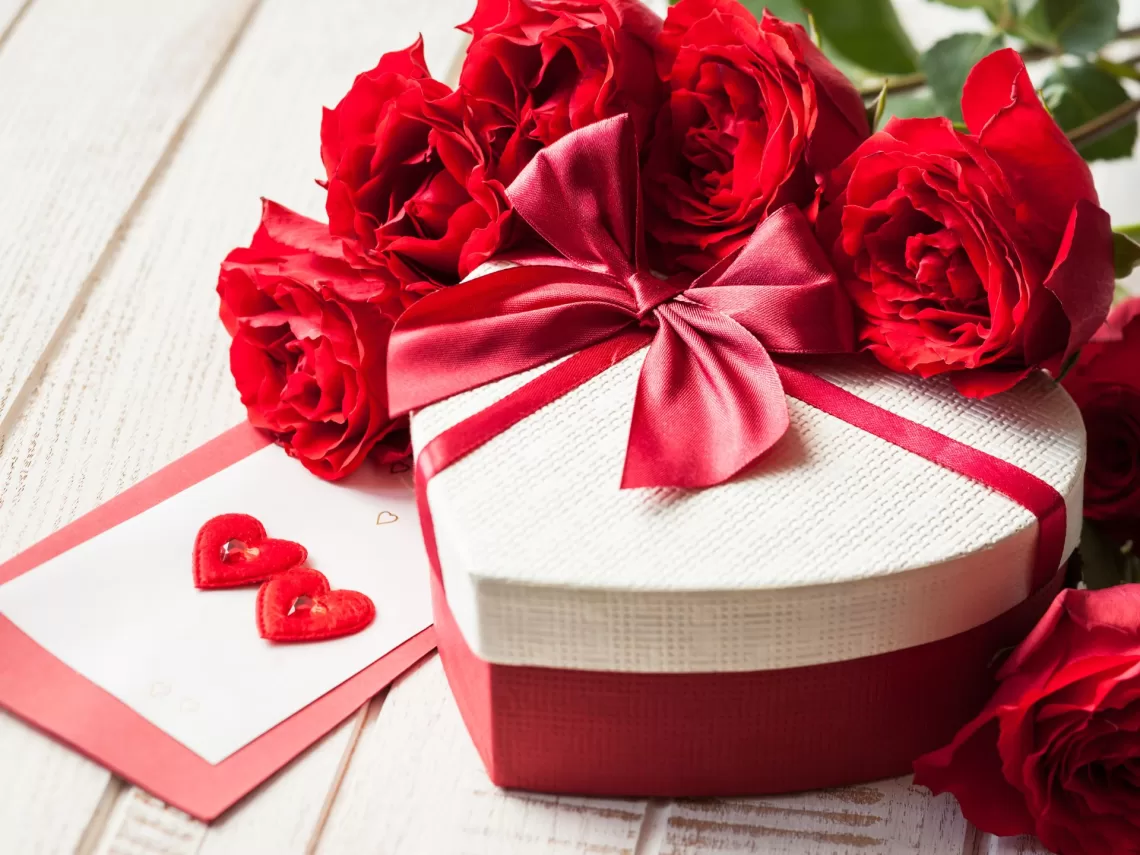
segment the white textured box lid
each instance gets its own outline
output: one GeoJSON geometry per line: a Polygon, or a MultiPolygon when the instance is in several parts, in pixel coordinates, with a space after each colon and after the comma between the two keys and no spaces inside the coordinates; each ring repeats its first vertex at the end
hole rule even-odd
{"type": "MultiPolygon", "coordinates": [[[[641,672],[744,671],[796,667],[867,656],[935,641],[984,623],[1026,599],[1038,528],[1032,513],[992,490],[794,399],[789,399],[791,428],[764,459],[731,482],[707,490],[618,489],[643,349],[502,434],[435,477],[427,488],[448,602],[468,645],[481,659],[498,664],[641,672]]],[[[920,381],[860,361],[838,358],[810,364],[813,371],[866,400],[1025,469],[1064,495],[1068,513],[1067,558],[1079,540],[1085,444],[1081,415],[1064,390],[1043,374],[1031,378],[1012,391],[980,402],[963,398],[943,379],[920,381]]],[[[462,394],[417,412],[412,421],[414,449],[550,368],[546,366],[462,394]]]]}

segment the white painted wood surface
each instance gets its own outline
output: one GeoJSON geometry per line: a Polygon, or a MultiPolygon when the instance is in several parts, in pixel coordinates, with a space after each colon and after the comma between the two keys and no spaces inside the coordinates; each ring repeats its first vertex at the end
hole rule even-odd
{"type": "MultiPolygon", "coordinates": [[[[216,319],[215,276],[224,251],[247,240],[258,220],[257,196],[266,195],[308,214],[320,216],[318,134],[321,104],[331,105],[383,51],[404,47],[423,31],[430,65],[440,77],[453,70],[464,41],[452,27],[467,17],[473,0],[116,0],[0,0],[0,185],[7,190],[0,223],[0,560],[24,548],[242,418],[227,368],[225,335],[216,319]]],[[[701,802],[579,799],[499,792],[485,778],[434,656],[360,711],[212,827],[173,810],[15,720],[0,714],[0,854],[169,855],[396,853],[628,853],[632,855],[694,855],[698,853],[1029,855],[1043,851],[1031,840],[998,841],[969,827],[949,798],[932,799],[905,779],[789,797],[701,802]]],[[[1097,170],[1107,187],[1106,203],[1118,220],[1140,221],[1137,197],[1118,189],[1136,179],[1137,167],[1114,164],[1097,170]]],[[[926,3],[905,0],[912,25],[926,3]]]]}
{"type": "Polygon", "coordinates": [[[196,100],[227,52],[255,0],[187,0],[170,4],[139,0],[41,0],[30,5],[9,33],[0,56],[0,186],[21,188],[0,210],[0,277],[8,296],[0,312],[0,336],[6,351],[0,374],[0,429],[50,357],[53,340],[67,328],[72,316],[91,289],[99,262],[113,246],[122,222],[143,196],[149,180],[192,112],[196,100]]]}

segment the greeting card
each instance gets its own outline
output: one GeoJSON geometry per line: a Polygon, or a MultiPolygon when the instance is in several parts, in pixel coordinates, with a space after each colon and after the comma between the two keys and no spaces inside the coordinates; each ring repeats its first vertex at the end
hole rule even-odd
{"type": "MultiPolygon", "coordinates": [[[[318,738],[432,648],[429,576],[407,466],[367,467],[335,484],[314,477],[253,429],[242,425],[194,452],[0,568],[0,704],[197,817],[210,819],[318,738]],[[195,586],[195,542],[205,522],[221,514],[244,514],[259,521],[270,536],[304,544],[304,574],[326,577],[332,589],[375,604],[375,617],[362,630],[328,640],[279,643],[264,639],[259,629],[259,585],[203,590],[195,586]]],[[[301,595],[286,610],[320,609],[324,601],[301,595]]]]}

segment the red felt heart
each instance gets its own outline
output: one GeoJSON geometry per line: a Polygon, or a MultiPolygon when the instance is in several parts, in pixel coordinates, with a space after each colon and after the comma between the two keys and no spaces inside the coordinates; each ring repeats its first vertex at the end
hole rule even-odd
{"type": "Polygon", "coordinates": [[[254,517],[243,514],[224,514],[208,520],[201,528],[195,540],[193,566],[194,584],[199,589],[219,589],[258,583],[304,562],[307,557],[306,548],[292,541],[267,538],[263,525],[254,517]],[[241,545],[236,548],[226,549],[231,542],[241,545]]]}
{"type": "Polygon", "coordinates": [[[359,592],[348,590],[331,590],[327,578],[318,571],[305,567],[299,567],[275,577],[264,583],[258,593],[257,614],[259,632],[264,639],[277,642],[292,642],[328,639],[355,633],[367,627],[374,619],[376,612],[374,604],[369,597],[359,592]]]}

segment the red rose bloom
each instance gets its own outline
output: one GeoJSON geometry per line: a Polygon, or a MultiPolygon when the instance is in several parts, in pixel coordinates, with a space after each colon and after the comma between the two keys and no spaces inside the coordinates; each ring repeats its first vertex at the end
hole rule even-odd
{"type": "Polygon", "coordinates": [[[424,62],[422,39],[407,50],[384,55],[375,69],[360,75],[335,109],[325,111],[321,129],[322,157],[327,173],[329,229],[333,234],[346,240],[346,256],[359,266],[376,266],[388,270],[409,292],[420,294],[458,282],[499,248],[501,228],[509,211],[499,183],[493,180],[487,165],[487,153],[471,129],[466,101],[444,84],[431,78],[424,62]]]}
{"type": "Polygon", "coordinates": [[[326,226],[267,201],[264,205],[261,225],[248,248],[234,249],[223,262],[217,288],[221,301],[220,316],[232,338],[230,354],[231,370],[252,424],[271,432],[279,444],[315,474],[331,480],[346,476],[370,456],[384,461],[405,457],[410,451],[405,420],[392,421],[387,414],[386,354],[389,335],[403,304],[399,288],[384,278],[354,268],[343,258],[341,242],[330,237],[326,226]]]}
{"type": "Polygon", "coordinates": [[[1042,363],[1054,366],[1088,340],[1105,318],[1113,291],[1112,237],[1109,216],[1100,208],[1089,168],[1039,102],[1021,58],[1010,48],[987,56],[973,68],[962,93],[962,108],[969,134],[957,131],[947,119],[895,119],[861,146],[829,179],[826,198],[834,203],[820,218],[820,233],[862,314],[861,341],[891,369],[928,377],[949,372],[961,392],[978,398],[1009,388],[1042,363]]]}
{"type": "Polygon", "coordinates": [[[1082,350],[1077,363],[1062,381],[1082,411],[1088,435],[1088,461],[1086,470],[1084,514],[1087,518],[1100,521],[1106,531],[1122,542],[1132,540],[1140,548],[1140,297],[1134,297],[1115,307],[1104,326],[1082,350]]]}
{"type": "Polygon", "coordinates": [[[1036,834],[1048,848],[1062,855],[1124,855],[1140,853],[1140,585],[1128,585],[1096,591],[1063,590],[1040,623],[999,671],[1000,687],[983,712],[957,735],[949,746],[918,759],[915,780],[937,792],[951,791],[957,798],[966,817],[983,830],[999,835],[1036,834]]]}
{"type": "Polygon", "coordinates": [[[787,203],[811,211],[819,177],[841,163],[869,134],[864,105],[856,90],[818,50],[799,25],[788,24],[765,12],[760,22],[736,0],[683,0],[670,9],[656,50],[658,71],[668,90],[667,102],[658,114],[643,177],[647,201],[647,226],[659,266],[703,271],[742,245],[768,214],[787,203]]]}
{"type": "Polygon", "coordinates": [[[503,180],[508,183],[539,149],[554,142],[571,131],[627,111],[634,120],[639,140],[644,140],[660,98],[660,85],[654,72],[653,42],[661,26],[660,18],[638,0],[480,0],[472,18],[460,27],[474,36],[461,71],[460,84],[478,118],[482,132],[492,137],[503,180]]]}

